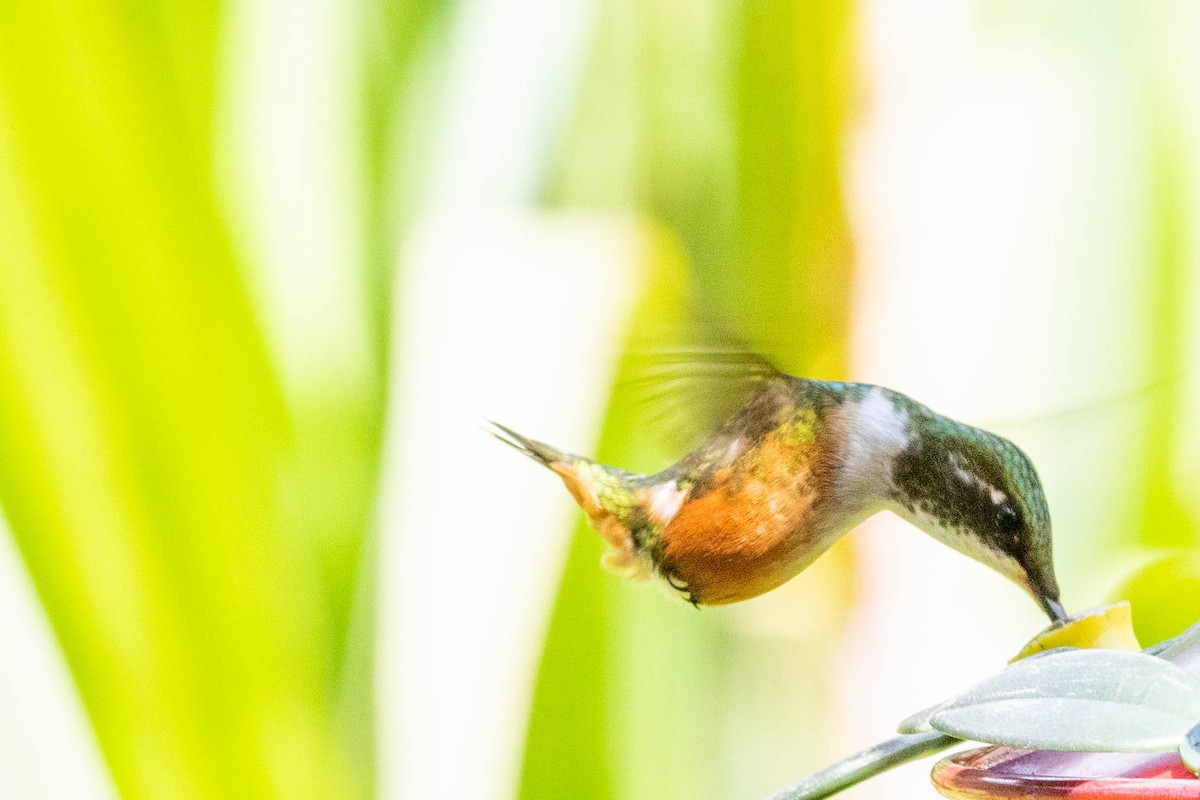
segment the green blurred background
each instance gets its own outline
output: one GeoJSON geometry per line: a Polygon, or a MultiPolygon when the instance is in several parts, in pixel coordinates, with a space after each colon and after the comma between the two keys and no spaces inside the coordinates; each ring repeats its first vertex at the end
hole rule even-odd
{"type": "MultiPolygon", "coordinates": [[[[1200,8],[1191,3],[1033,2],[610,0],[50,1],[0,4],[0,503],[11,536],[0,561],[0,794],[16,797],[757,798],[889,733],[897,720],[999,664],[1042,624],[1019,590],[889,518],[870,521],[789,586],[739,607],[698,612],[599,570],[600,546],[554,481],[482,436],[481,415],[630,469],[655,470],[670,461],[630,389],[637,344],[685,313],[695,296],[796,374],[882,383],[1014,439],[1031,453],[1048,488],[1064,599],[1071,610],[1129,597],[1145,644],[1200,618],[1200,424],[1200,283],[1200,8]]],[[[932,797],[920,764],[857,794],[932,797]]]]}

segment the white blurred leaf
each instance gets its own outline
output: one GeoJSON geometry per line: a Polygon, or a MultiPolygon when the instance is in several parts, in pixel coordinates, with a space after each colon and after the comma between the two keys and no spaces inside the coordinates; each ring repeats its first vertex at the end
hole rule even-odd
{"type": "Polygon", "coordinates": [[[941,707],[930,719],[933,728],[961,738],[1025,748],[1099,752],[1110,751],[1157,752],[1175,750],[1182,735],[1200,716],[1200,680],[1166,661],[1139,653],[1103,650],[1075,650],[1019,661],[941,707]]]}

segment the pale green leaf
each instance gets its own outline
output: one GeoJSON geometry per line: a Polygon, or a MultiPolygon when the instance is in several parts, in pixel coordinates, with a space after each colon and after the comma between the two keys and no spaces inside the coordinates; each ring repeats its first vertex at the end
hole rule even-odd
{"type": "Polygon", "coordinates": [[[914,734],[932,731],[931,718],[943,707],[944,703],[938,703],[923,709],[902,720],[897,727],[897,732],[901,734],[914,734]]]}
{"type": "Polygon", "coordinates": [[[1076,650],[1020,661],[944,705],[930,720],[933,728],[960,738],[1027,748],[1098,752],[1111,751],[1165,752],[1176,748],[1179,738],[1200,715],[1200,679],[1165,661],[1144,654],[1102,650],[1076,650]]]}
{"type": "MultiPolygon", "coordinates": [[[[932,729],[931,720],[933,715],[952,701],[943,701],[918,711],[901,721],[896,729],[899,734],[912,734],[926,732],[932,729]]],[[[1041,658],[1053,653],[1068,652],[1070,648],[1061,647],[1039,652],[1025,658],[1041,658]]]]}

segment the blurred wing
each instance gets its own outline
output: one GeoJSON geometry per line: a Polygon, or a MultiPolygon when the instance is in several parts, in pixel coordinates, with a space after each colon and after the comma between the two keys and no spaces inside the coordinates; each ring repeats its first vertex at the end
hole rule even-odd
{"type": "Polygon", "coordinates": [[[769,361],[729,334],[707,330],[703,338],[692,336],[693,343],[672,347],[647,348],[634,352],[627,386],[638,413],[654,436],[667,451],[676,455],[686,453],[735,414],[758,389],[782,374],[769,361]]]}

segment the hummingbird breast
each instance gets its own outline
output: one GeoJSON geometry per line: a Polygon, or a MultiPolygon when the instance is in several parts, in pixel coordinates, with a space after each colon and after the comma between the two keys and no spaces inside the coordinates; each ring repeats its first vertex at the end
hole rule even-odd
{"type": "Polygon", "coordinates": [[[829,442],[822,434],[825,428],[813,408],[797,403],[795,397],[766,397],[767,408],[750,410],[758,415],[757,424],[735,425],[710,440],[703,456],[681,464],[673,483],[689,493],[661,530],[653,550],[658,570],[672,585],[682,589],[694,603],[712,605],[732,603],[762,594],[784,583],[813,561],[833,541],[828,535],[834,473],[829,442]]]}

